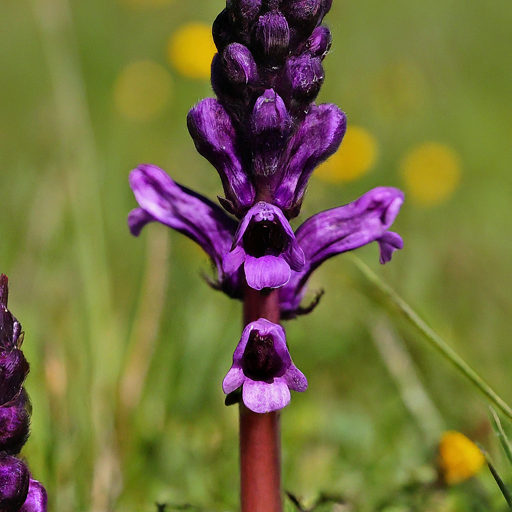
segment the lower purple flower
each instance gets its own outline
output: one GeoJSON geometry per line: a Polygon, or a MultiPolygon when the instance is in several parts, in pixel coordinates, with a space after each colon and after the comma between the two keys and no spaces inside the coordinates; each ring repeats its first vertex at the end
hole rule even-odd
{"type": "Polygon", "coordinates": [[[285,332],[281,326],[262,318],[247,325],[242,334],[241,339],[233,355],[233,363],[223,382],[223,390],[227,395],[242,386],[242,400],[246,407],[257,413],[266,413],[281,409],[288,405],[291,399],[290,390],[302,392],[307,389],[307,380],[302,373],[293,363],[286,344],[285,332]]]}
{"type": "Polygon", "coordinates": [[[291,270],[301,271],[305,264],[304,252],[299,246],[290,225],[280,209],[270,204],[263,202],[259,202],[249,210],[240,223],[234,238],[232,249],[224,258],[223,263],[224,272],[228,275],[234,273],[243,263],[247,284],[252,288],[258,290],[265,288],[278,288],[284,285],[290,280],[291,270]]]}

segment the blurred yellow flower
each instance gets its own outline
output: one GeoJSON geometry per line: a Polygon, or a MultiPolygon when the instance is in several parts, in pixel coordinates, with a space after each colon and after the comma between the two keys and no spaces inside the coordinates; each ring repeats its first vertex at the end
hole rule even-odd
{"type": "Polygon", "coordinates": [[[418,204],[424,206],[433,206],[444,202],[453,194],[460,182],[461,172],[460,159],[457,153],[447,145],[433,142],[429,142],[412,149],[404,158],[402,164],[402,175],[411,198],[418,204]]]}
{"type": "Polygon", "coordinates": [[[176,68],[179,73],[189,78],[196,79],[208,79],[210,75],[211,62],[216,51],[211,32],[211,26],[202,23],[194,22],[181,26],[170,38],[168,44],[168,56],[170,64],[176,68]]]}
{"type": "Polygon", "coordinates": [[[444,480],[448,485],[454,485],[470,478],[478,473],[485,463],[485,457],[475,443],[459,432],[455,431],[448,431],[443,434],[439,446],[439,457],[441,473],[444,480]]]}
{"type": "Polygon", "coordinates": [[[320,179],[332,183],[348,182],[356,180],[369,171],[375,164],[377,157],[377,142],[374,136],[362,127],[354,126],[349,126],[347,130],[339,150],[315,171],[315,176],[320,179]]]}
{"type": "Polygon", "coordinates": [[[140,121],[145,121],[153,118],[160,114],[168,104],[170,98],[172,86],[172,79],[165,67],[153,61],[136,61],[125,67],[118,76],[115,82],[113,91],[115,106],[122,115],[129,119],[140,121]]]}

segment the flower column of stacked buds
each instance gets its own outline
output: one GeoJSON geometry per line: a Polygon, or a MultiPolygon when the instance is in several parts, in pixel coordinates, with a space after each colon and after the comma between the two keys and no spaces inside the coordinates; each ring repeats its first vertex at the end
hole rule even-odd
{"type": "Polygon", "coordinates": [[[346,115],[334,104],[314,104],[325,76],[321,63],[331,47],[330,29],[320,24],[331,5],[331,0],[229,0],[213,24],[213,38],[218,51],[212,62],[212,86],[217,98],[204,99],[189,111],[188,127],[198,152],[214,166],[222,181],[225,196],[218,198],[222,208],[204,197],[176,183],[161,169],[152,165],[141,165],[130,173],[130,184],[139,206],[130,213],[128,221],[131,232],[137,236],[148,222],[158,221],[182,233],[198,243],[211,258],[217,273],[216,279],[209,279],[210,284],[233,298],[243,300],[246,326],[233,357],[233,364],[223,383],[224,392],[231,393],[241,387],[243,404],[256,413],[268,413],[285,407],[290,401],[290,389],[303,392],[307,386],[306,378],[292,363],[282,327],[278,325],[279,319],[289,319],[308,312],[317,304],[321,294],[307,307],[300,306],[313,270],[328,258],[376,241],[380,248],[380,261],[385,264],[403,243],[399,235],[389,230],[403,202],[403,193],[395,188],[381,187],[372,190],[350,204],[319,213],[308,219],[294,232],[288,222],[299,214],[309,179],[314,169],[338,149],[346,129],[346,115]]]}
{"type": "Polygon", "coordinates": [[[23,341],[23,334],[21,325],[7,308],[8,296],[8,278],[3,273],[0,277],[0,512],[46,512],[47,496],[44,487],[37,481],[32,478],[26,464],[17,457],[29,435],[30,405],[29,398],[23,386],[26,377],[29,371],[29,365],[20,348],[23,341]]]}

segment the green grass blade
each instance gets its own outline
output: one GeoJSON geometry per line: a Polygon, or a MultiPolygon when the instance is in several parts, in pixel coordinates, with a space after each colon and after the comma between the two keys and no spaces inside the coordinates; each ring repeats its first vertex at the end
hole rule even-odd
{"type": "Polygon", "coordinates": [[[512,495],[510,491],[501,478],[494,467],[486,453],[484,451],[484,454],[486,457],[487,464],[490,471],[497,484],[505,499],[509,507],[512,509],[512,495]]]}
{"type": "Polygon", "coordinates": [[[512,447],[502,426],[499,418],[497,414],[494,409],[490,406],[491,416],[491,422],[495,433],[500,442],[509,462],[512,467],[512,447]]]}
{"type": "Polygon", "coordinates": [[[390,286],[379,278],[370,268],[354,255],[350,255],[353,262],[370,283],[376,287],[398,310],[427,340],[436,350],[450,362],[473,384],[483,393],[485,397],[501,411],[505,415],[512,420],[512,409],[452,348],[432,329],[427,324],[390,286]]]}

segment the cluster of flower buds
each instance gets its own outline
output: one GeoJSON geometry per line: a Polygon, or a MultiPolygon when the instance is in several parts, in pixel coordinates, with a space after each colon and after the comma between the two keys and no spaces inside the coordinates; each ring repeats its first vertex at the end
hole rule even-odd
{"type": "MultiPolygon", "coordinates": [[[[217,270],[217,279],[210,284],[233,298],[243,299],[248,287],[265,293],[278,289],[281,319],[289,319],[313,310],[321,294],[307,307],[300,306],[311,273],[328,258],[375,241],[380,245],[380,263],[389,262],[393,252],[403,246],[402,238],[389,230],[403,203],[403,192],[394,188],[378,186],[352,203],[319,213],[308,219],[294,232],[288,222],[299,214],[309,179],[314,169],[338,149],[346,129],[346,115],[334,104],[316,105],[314,101],[324,80],[322,61],[331,46],[330,30],[321,24],[331,5],[331,0],[227,0],[226,7],[213,24],[213,36],[218,52],[212,61],[212,86],[217,98],[204,99],[191,109],[188,116],[188,127],[198,152],[215,167],[223,183],[224,197],[218,197],[221,207],[204,197],[176,183],[160,168],[148,164],[140,166],[130,173],[130,184],[139,206],[130,213],[128,221],[131,232],[137,236],[148,222],[158,221],[182,233],[198,243],[211,258],[217,270]]],[[[241,385],[244,403],[256,413],[280,409],[289,402],[289,389],[304,390],[307,385],[304,376],[292,365],[281,326],[268,327],[268,320],[261,319],[247,327],[235,353],[233,365],[224,382],[224,390],[229,393],[241,385]],[[260,359],[252,360],[256,350],[260,359]]]]}
{"type": "Polygon", "coordinates": [[[29,435],[30,405],[29,398],[23,386],[26,377],[29,371],[29,366],[20,348],[23,341],[23,334],[21,325],[7,308],[8,294],[8,279],[3,273],[0,277],[0,511],[5,512],[46,512],[47,495],[44,487],[37,481],[32,478],[26,464],[17,457],[29,435]]]}

